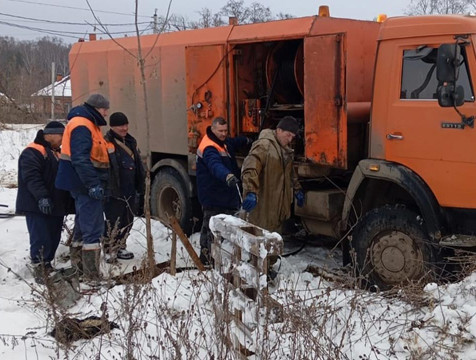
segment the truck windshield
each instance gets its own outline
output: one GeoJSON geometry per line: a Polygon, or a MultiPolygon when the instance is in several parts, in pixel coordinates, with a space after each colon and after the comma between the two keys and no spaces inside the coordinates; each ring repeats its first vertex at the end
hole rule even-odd
{"type": "MultiPolygon", "coordinates": [[[[437,100],[437,93],[438,81],[436,77],[436,66],[437,48],[422,46],[412,49],[404,50],[403,55],[403,62],[400,99],[428,99],[437,100]]],[[[467,65],[467,59],[465,47],[461,45],[461,53],[459,77],[457,81],[457,85],[463,85],[465,96],[465,101],[474,101],[474,96],[467,65]]]]}

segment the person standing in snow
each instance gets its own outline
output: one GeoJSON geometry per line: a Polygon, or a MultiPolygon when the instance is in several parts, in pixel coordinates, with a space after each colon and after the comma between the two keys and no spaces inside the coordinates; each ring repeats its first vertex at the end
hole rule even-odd
{"type": "Polygon", "coordinates": [[[69,211],[68,205],[72,206],[72,199],[67,192],[55,188],[55,180],[57,173],[59,152],[65,126],[58,121],[50,121],[43,130],[39,130],[33,142],[28,145],[21,153],[18,163],[18,189],[16,201],[16,213],[25,215],[30,241],[30,253],[31,263],[36,281],[41,283],[52,269],[51,263],[53,260],[60,241],[64,217],[69,211]]]}
{"type": "Polygon", "coordinates": [[[293,198],[293,191],[298,206],[302,207],[304,203],[304,196],[293,167],[293,157],[294,153],[290,145],[298,131],[299,127],[295,118],[291,116],[285,116],[279,122],[276,130],[268,129],[262,130],[258,139],[254,143],[242,166],[242,176],[244,201],[242,206],[245,211],[249,212],[249,221],[254,224],[267,230],[281,232],[284,221],[290,217],[293,198]]]}
{"type": "Polygon", "coordinates": [[[209,221],[211,217],[221,213],[228,214],[233,214],[240,208],[239,179],[240,174],[235,155],[235,151],[241,147],[249,143],[249,138],[242,136],[231,138],[228,137],[228,125],[226,120],[222,117],[217,117],[212,122],[211,126],[207,127],[206,134],[200,142],[197,152],[197,158],[196,173],[198,197],[203,210],[203,219],[200,238],[200,244],[201,248],[200,257],[201,261],[206,265],[210,263],[210,255],[212,239],[212,235],[209,226],[209,221]]]}
{"type": "Polygon", "coordinates": [[[101,132],[100,126],[108,125],[105,119],[108,113],[109,102],[102,94],[92,94],[83,105],[74,107],[68,114],[68,121],[63,138],[58,173],[56,179],[56,187],[70,192],[75,201],[76,215],[73,242],[71,246],[71,262],[78,271],[83,273],[85,280],[95,281],[100,279],[99,260],[101,248],[100,241],[104,231],[103,201],[105,194],[105,190],[108,179],[109,163],[108,151],[114,151],[108,145],[101,132]]]}
{"type": "Polygon", "coordinates": [[[127,116],[121,112],[116,112],[110,115],[109,125],[110,129],[105,136],[106,141],[113,145],[115,150],[110,156],[110,174],[108,184],[108,196],[105,203],[105,214],[106,220],[104,248],[106,255],[106,261],[111,263],[119,259],[128,260],[133,258],[134,254],[126,249],[126,240],[132,227],[134,217],[140,207],[141,200],[144,196],[145,172],[135,138],[128,133],[129,123],[127,116]]]}

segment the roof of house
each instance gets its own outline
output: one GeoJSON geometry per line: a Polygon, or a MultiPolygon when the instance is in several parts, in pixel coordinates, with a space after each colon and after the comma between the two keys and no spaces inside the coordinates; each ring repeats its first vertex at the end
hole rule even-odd
{"type": "MultiPolygon", "coordinates": [[[[71,95],[72,97],[70,75],[66,76],[62,79],[54,83],[54,96],[71,97],[71,95]]],[[[31,96],[52,96],[52,87],[53,86],[49,85],[32,94],[31,96]]]]}

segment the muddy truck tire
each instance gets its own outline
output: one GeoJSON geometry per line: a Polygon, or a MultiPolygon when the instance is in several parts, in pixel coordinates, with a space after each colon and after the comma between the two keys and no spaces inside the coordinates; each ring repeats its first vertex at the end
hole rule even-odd
{"type": "Polygon", "coordinates": [[[352,245],[356,251],[357,268],[364,287],[378,287],[381,291],[413,281],[425,283],[432,280],[436,272],[437,257],[435,249],[425,232],[422,217],[401,205],[393,206],[388,205],[373,210],[365,214],[356,226],[352,238],[352,245]]]}
{"type": "Polygon", "coordinates": [[[189,195],[185,184],[178,172],[170,168],[159,170],[153,181],[151,188],[151,214],[168,223],[168,216],[172,215],[176,217],[181,227],[187,235],[191,234],[193,222],[192,219],[192,201],[189,195]]]}

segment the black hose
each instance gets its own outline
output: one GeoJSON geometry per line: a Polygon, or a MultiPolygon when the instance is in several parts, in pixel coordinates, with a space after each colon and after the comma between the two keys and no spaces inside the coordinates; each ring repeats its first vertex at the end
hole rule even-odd
{"type": "Polygon", "coordinates": [[[301,247],[296,250],[290,252],[286,254],[284,254],[280,257],[286,257],[294,255],[298,253],[304,249],[307,243],[306,241],[302,241],[302,243],[301,247]]]}

